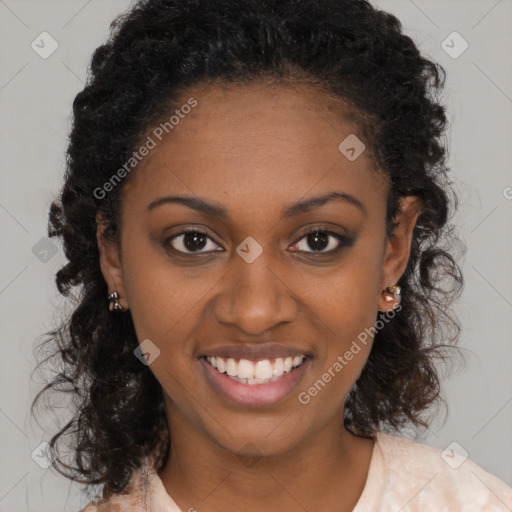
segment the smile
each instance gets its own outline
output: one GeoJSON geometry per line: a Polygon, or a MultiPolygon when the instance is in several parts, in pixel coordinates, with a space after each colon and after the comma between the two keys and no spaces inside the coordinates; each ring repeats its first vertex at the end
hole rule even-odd
{"type": "Polygon", "coordinates": [[[206,378],[214,391],[218,393],[225,399],[240,406],[257,407],[270,406],[282,400],[297,388],[312,360],[310,356],[301,355],[271,359],[252,360],[207,356],[200,357],[199,362],[206,378]]]}
{"type": "Polygon", "coordinates": [[[241,383],[251,385],[266,384],[276,381],[286,374],[290,373],[302,364],[306,356],[300,356],[270,359],[264,359],[256,361],[252,361],[247,359],[240,359],[217,357],[206,357],[206,361],[221,374],[225,374],[233,380],[241,383]]]}

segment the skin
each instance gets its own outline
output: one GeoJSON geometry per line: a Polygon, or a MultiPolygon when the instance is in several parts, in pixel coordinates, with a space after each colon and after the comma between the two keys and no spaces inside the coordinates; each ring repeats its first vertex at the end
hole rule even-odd
{"type": "MultiPolygon", "coordinates": [[[[397,283],[409,259],[412,231],[422,207],[417,197],[403,197],[394,235],[386,239],[385,216],[389,183],[372,168],[368,149],[352,163],[338,150],[338,145],[358,128],[346,119],[347,105],[307,86],[223,86],[211,84],[191,87],[182,98],[194,97],[199,103],[135,169],[123,189],[121,247],[101,240],[101,225],[97,225],[101,268],[110,292],[118,290],[122,307],[130,308],[139,341],[149,338],[161,351],[150,367],[164,389],[172,449],[168,462],[159,474],[166,489],[183,511],[191,509],[216,511],[350,511],[356,504],[365,486],[374,441],[352,435],[343,426],[344,398],[361,372],[369,354],[372,340],[305,406],[296,399],[299,392],[306,390],[347,351],[360,332],[375,325],[378,312],[391,310],[381,291],[397,283]],[[266,407],[241,407],[218,394],[205,378],[197,358],[209,348],[240,343],[255,344],[273,340],[314,354],[311,364],[297,388],[280,402],[266,407]],[[280,211],[286,204],[338,190],[355,196],[364,206],[364,212],[348,202],[332,201],[291,218],[281,218],[280,211]],[[145,212],[151,201],[166,195],[189,195],[222,205],[229,213],[228,219],[215,218],[178,204],[166,204],[145,212]],[[305,235],[318,225],[355,240],[335,255],[316,256],[305,235]],[[187,256],[176,251],[187,251],[182,235],[164,247],[165,240],[194,226],[207,234],[206,245],[189,245],[187,256]],[[250,235],[264,250],[254,262],[248,264],[235,250],[250,235]]],[[[319,251],[325,253],[339,244],[332,235],[319,251]]]]}

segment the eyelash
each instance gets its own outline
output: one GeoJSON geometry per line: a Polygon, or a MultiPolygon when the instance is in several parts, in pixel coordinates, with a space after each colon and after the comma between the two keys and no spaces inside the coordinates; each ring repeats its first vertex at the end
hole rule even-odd
{"type": "MultiPolygon", "coordinates": [[[[352,245],[354,239],[352,239],[340,234],[321,227],[317,227],[301,235],[291,244],[293,246],[305,238],[312,234],[321,233],[334,237],[339,243],[337,247],[329,251],[293,251],[299,254],[326,255],[335,255],[345,247],[352,245]]],[[[195,229],[189,229],[176,234],[166,239],[163,244],[166,249],[170,246],[172,241],[180,236],[190,234],[195,234],[204,236],[212,241],[217,245],[215,241],[205,232],[195,229]]],[[[175,252],[181,255],[188,256],[192,256],[198,254],[206,254],[212,251],[206,251],[205,253],[199,252],[183,252],[170,247],[175,252]]],[[[222,252],[220,251],[214,250],[213,252],[222,252]]]]}

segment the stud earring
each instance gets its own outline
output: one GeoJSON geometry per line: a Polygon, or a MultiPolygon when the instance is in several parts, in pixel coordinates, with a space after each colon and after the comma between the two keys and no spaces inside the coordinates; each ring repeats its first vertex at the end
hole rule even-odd
{"type": "Polygon", "coordinates": [[[112,294],[108,295],[109,306],[109,310],[112,311],[124,311],[123,307],[119,302],[118,298],[119,299],[120,297],[117,291],[114,291],[112,294]]]}
{"type": "Polygon", "coordinates": [[[400,286],[397,285],[393,286],[388,286],[385,290],[381,291],[384,296],[384,301],[388,303],[388,304],[392,304],[390,312],[391,311],[396,308],[400,303],[401,296],[400,295],[400,286]]]}
{"type": "Polygon", "coordinates": [[[385,288],[382,293],[384,297],[385,302],[393,304],[391,309],[395,309],[400,303],[401,299],[401,286],[396,285],[385,288]]]}

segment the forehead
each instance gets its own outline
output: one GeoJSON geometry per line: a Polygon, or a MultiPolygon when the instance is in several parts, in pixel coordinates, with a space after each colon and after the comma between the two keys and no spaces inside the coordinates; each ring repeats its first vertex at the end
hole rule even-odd
{"type": "MultiPolygon", "coordinates": [[[[151,202],[158,195],[176,192],[210,198],[226,204],[228,209],[231,201],[250,205],[256,195],[262,203],[288,202],[292,199],[336,189],[374,201],[382,200],[387,192],[387,182],[375,171],[367,149],[353,162],[338,147],[349,137],[357,137],[359,130],[346,103],[311,87],[257,84],[247,85],[209,85],[192,86],[181,97],[177,108],[192,98],[198,103],[193,108],[184,110],[167,132],[157,138],[158,123],[146,131],[156,145],[137,167],[127,185],[126,195],[137,201],[151,202]]],[[[169,119],[176,111],[162,112],[162,123],[169,119]]]]}

